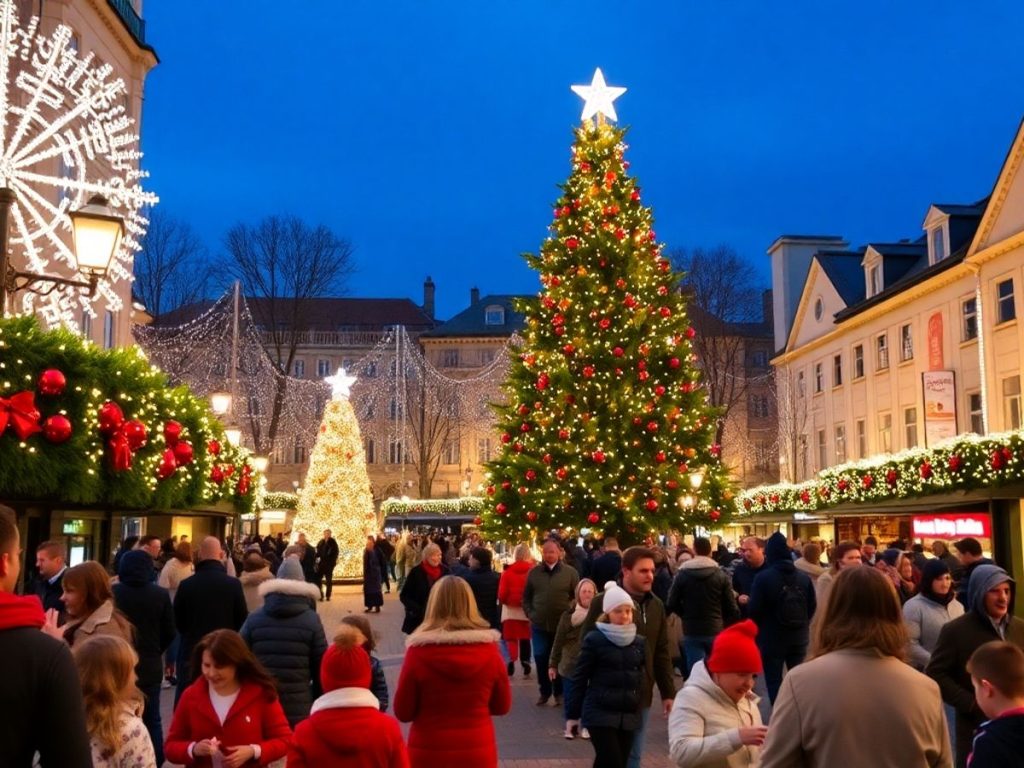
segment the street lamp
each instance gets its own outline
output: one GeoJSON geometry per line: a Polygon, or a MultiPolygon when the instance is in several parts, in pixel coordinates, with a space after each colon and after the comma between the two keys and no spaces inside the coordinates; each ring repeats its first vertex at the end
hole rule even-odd
{"type": "Polygon", "coordinates": [[[266,473],[269,463],[269,457],[262,455],[254,455],[251,459],[252,464],[255,469],[262,474],[266,473]]]}
{"type": "Polygon", "coordinates": [[[226,414],[231,410],[232,402],[232,397],[230,393],[222,391],[217,391],[210,394],[211,408],[214,414],[219,416],[226,414]]]}
{"type": "Polygon", "coordinates": [[[86,276],[88,280],[79,280],[52,275],[46,275],[20,271],[11,266],[8,254],[9,243],[10,213],[17,200],[15,191],[8,187],[0,187],[0,317],[5,315],[8,294],[28,290],[44,297],[61,285],[88,289],[90,296],[95,295],[99,279],[107,273],[114,258],[124,231],[124,221],[112,211],[104,197],[96,195],[82,208],[69,214],[73,230],[75,268],[77,272],[86,276]],[[49,288],[33,287],[39,282],[51,284],[49,288]]]}
{"type": "Polygon", "coordinates": [[[242,430],[236,427],[228,427],[224,429],[225,435],[228,441],[232,446],[236,447],[240,446],[242,437],[242,430]]]}

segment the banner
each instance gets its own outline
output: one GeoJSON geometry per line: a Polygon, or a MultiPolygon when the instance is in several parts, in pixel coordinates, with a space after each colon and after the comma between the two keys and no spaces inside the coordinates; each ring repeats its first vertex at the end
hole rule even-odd
{"type": "Polygon", "coordinates": [[[931,371],[936,371],[944,368],[943,328],[943,318],[941,312],[936,312],[929,319],[927,325],[927,337],[928,369],[931,371]]]}
{"type": "Polygon", "coordinates": [[[912,517],[913,538],[924,538],[957,539],[965,537],[982,538],[991,538],[991,521],[989,515],[985,514],[965,512],[921,515],[912,517]]]}
{"type": "Polygon", "coordinates": [[[933,446],[943,440],[953,437],[957,434],[955,376],[954,371],[929,371],[922,374],[924,410],[925,447],[933,446]]]}

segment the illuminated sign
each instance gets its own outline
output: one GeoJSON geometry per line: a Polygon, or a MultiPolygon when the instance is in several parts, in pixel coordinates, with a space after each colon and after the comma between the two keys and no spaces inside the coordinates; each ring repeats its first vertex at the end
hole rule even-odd
{"type": "Polygon", "coordinates": [[[929,538],[952,539],[964,537],[985,538],[991,538],[991,523],[990,516],[986,514],[968,513],[948,513],[917,516],[913,517],[912,524],[914,538],[929,538]]]}
{"type": "Polygon", "coordinates": [[[62,533],[66,535],[76,535],[84,533],[86,528],[85,520],[80,519],[63,520],[62,533]]]}

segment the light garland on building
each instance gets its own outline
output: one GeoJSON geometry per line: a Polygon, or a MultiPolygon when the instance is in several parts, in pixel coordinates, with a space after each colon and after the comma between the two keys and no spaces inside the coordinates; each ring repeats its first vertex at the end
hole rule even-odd
{"type": "Polygon", "coordinates": [[[485,507],[485,499],[481,497],[464,497],[455,499],[402,499],[390,498],[381,503],[381,513],[383,517],[396,516],[406,517],[412,515],[422,514],[437,515],[444,517],[453,516],[476,516],[481,514],[485,507]]]}

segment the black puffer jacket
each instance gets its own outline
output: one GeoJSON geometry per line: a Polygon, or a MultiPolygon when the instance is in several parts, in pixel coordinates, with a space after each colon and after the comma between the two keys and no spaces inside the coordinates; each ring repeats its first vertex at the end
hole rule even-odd
{"type": "Polygon", "coordinates": [[[631,730],[639,729],[641,722],[642,691],[645,662],[645,639],[638,634],[630,645],[620,647],[607,639],[599,629],[594,629],[584,637],[570,687],[567,711],[570,719],[580,719],[584,727],[609,727],[631,730]]]}
{"type": "Polygon", "coordinates": [[[725,627],[739,620],[739,611],[728,575],[709,557],[701,556],[685,562],[679,570],[670,591],[666,609],[682,618],[683,633],[692,636],[715,636],[725,627]]]}
{"type": "Polygon", "coordinates": [[[254,654],[273,676],[277,682],[280,701],[291,727],[309,716],[313,700],[320,695],[320,664],[327,647],[324,629],[315,607],[319,592],[316,585],[289,579],[272,579],[261,584],[258,591],[265,598],[263,607],[249,615],[239,632],[254,654]]]}
{"type": "Polygon", "coordinates": [[[482,617],[488,621],[493,629],[500,629],[500,613],[498,605],[498,591],[500,576],[489,567],[470,570],[463,578],[469,583],[475,597],[478,610],[482,617]]]}
{"type": "Polygon", "coordinates": [[[118,581],[113,587],[116,608],[122,612],[135,627],[135,647],[139,660],[136,670],[138,688],[147,688],[159,685],[163,678],[164,665],[162,655],[173,641],[175,634],[174,613],[168,591],[151,581],[153,562],[151,556],[143,550],[134,550],[125,553],[119,562],[118,581]]]}

